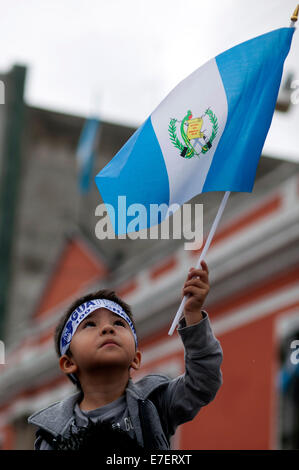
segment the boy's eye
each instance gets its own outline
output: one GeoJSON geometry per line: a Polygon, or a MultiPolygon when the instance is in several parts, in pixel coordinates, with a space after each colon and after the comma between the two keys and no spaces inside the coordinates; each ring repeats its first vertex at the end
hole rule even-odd
{"type": "Polygon", "coordinates": [[[96,323],[92,321],[88,321],[84,324],[83,328],[86,328],[88,326],[97,326],[94,324],[96,323]]]}
{"type": "Polygon", "coordinates": [[[116,320],[114,323],[122,326],[125,327],[125,322],[122,320],[116,320]]]}

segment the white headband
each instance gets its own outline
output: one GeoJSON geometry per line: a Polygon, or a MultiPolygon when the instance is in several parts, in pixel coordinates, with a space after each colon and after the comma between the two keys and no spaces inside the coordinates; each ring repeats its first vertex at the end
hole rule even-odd
{"type": "Polygon", "coordinates": [[[135,341],[136,349],[138,345],[136,332],[132,321],[120,305],[113,301],[105,299],[93,299],[81,305],[74,310],[71,314],[69,318],[64,327],[63,331],[61,335],[60,344],[60,354],[63,355],[68,349],[73,336],[75,333],[80,323],[90,314],[97,309],[102,308],[106,308],[117,315],[123,318],[129,325],[132,331],[135,341]]]}

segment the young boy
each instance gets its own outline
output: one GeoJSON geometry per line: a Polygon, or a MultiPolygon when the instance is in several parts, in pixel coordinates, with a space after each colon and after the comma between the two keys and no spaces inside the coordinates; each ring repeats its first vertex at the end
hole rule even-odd
{"type": "Polygon", "coordinates": [[[113,291],[103,290],[86,296],[77,300],[66,313],[56,329],[55,338],[60,368],[78,386],[79,392],[32,415],[28,421],[38,427],[34,449],[48,450],[57,449],[90,449],[96,444],[108,450],[109,445],[115,449],[170,449],[170,438],[179,425],[193,419],[201,408],[213,400],[222,382],[222,374],[220,368],[222,361],[222,349],[211,328],[208,315],[202,308],[209,290],[208,267],[203,260],[201,269],[190,268],[181,296],[188,295],[183,316],[179,324],[178,331],[185,347],[185,374],[173,379],[159,374],[149,374],[134,384],[130,377],[130,369],[138,370],[141,363],[141,353],[139,349],[134,322],[129,306],[115,295],[113,291]]]}

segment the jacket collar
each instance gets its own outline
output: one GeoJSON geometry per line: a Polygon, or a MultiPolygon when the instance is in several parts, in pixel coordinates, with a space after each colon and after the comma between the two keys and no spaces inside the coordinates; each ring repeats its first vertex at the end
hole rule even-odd
{"type": "MultiPolygon", "coordinates": [[[[28,418],[28,422],[41,428],[49,432],[56,437],[60,434],[63,435],[68,428],[73,418],[73,412],[75,404],[80,399],[81,392],[77,392],[63,400],[55,403],[35,413],[28,418]]],[[[129,379],[126,391],[126,396],[130,414],[136,415],[138,407],[133,406],[134,400],[145,400],[151,392],[161,385],[167,382],[167,377],[160,375],[153,375],[151,376],[147,376],[136,383],[129,379]]]]}
{"type": "Polygon", "coordinates": [[[57,402],[35,413],[28,418],[28,422],[37,426],[51,433],[56,437],[60,434],[63,434],[68,427],[70,423],[73,416],[73,411],[75,404],[80,398],[81,392],[78,392],[59,402],[57,402]]]}

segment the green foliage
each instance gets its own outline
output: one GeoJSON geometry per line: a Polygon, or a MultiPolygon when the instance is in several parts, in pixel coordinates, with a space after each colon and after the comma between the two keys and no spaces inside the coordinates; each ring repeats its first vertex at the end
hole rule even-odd
{"type": "Polygon", "coordinates": [[[181,151],[183,151],[184,147],[184,146],[179,140],[176,134],[176,124],[177,120],[175,119],[171,119],[168,130],[169,131],[170,139],[174,146],[180,150],[181,151]]]}
{"type": "MultiPolygon", "coordinates": [[[[215,114],[209,109],[208,110],[207,108],[206,113],[209,117],[210,121],[211,122],[213,126],[212,129],[212,133],[210,138],[209,140],[211,144],[215,138],[217,134],[218,128],[218,120],[215,114]]],[[[203,146],[202,151],[203,155],[204,154],[210,149],[206,146],[203,146]]]]}

